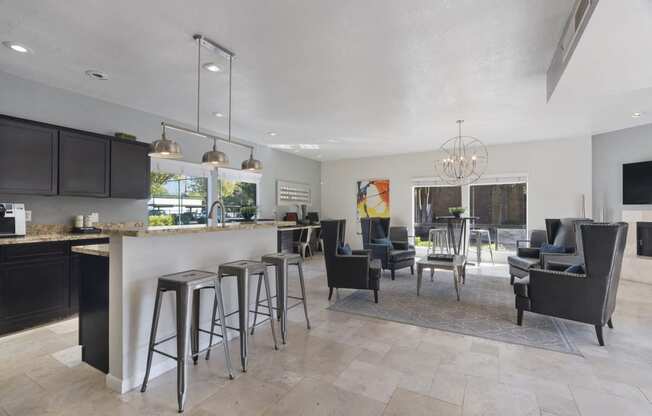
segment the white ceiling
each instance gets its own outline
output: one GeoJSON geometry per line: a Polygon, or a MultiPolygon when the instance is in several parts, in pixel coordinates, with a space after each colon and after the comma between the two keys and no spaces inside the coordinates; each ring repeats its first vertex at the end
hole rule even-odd
{"type": "MultiPolygon", "coordinates": [[[[21,55],[0,47],[0,70],[19,76],[194,125],[196,49],[191,36],[197,31],[235,51],[233,103],[233,129],[236,137],[263,144],[319,144],[320,150],[301,150],[299,154],[323,160],[431,150],[456,133],[455,119],[465,118],[465,132],[491,144],[573,136],[651,122],[643,117],[633,121],[631,111],[652,111],[652,91],[617,91],[579,103],[577,99],[554,99],[546,103],[545,74],[573,0],[339,0],[317,1],[293,0],[196,0],[192,1],[146,0],[51,0],[29,1],[0,0],[0,40],[20,41],[33,49],[35,54],[21,55]],[[108,81],[92,81],[83,74],[88,69],[99,69],[111,75],[108,81]],[[622,105],[631,98],[634,108],[622,105]],[[265,134],[271,130],[279,133],[274,137],[265,134]]],[[[202,128],[219,132],[226,131],[226,120],[211,116],[214,111],[226,112],[226,75],[202,72],[202,128]]],[[[601,0],[601,4],[619,0],[601,0]]]]}

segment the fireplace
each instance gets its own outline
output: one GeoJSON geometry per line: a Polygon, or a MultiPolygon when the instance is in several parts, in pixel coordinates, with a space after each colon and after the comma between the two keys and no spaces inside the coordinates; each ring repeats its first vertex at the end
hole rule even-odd
{"type": "Polygon", "coordinates": [[[642,256],[652,257],[652,222],[637,222],[636,232],[637,244],[637,255],[642,256]]]}

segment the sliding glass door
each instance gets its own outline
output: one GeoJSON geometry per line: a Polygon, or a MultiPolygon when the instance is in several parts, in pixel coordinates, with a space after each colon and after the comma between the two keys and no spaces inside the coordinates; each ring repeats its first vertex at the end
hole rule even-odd
{"type": "Polygon", "coordinates": [[[413,191],[414,195],[414,224],[415,242],[418,247],[428,247],[428,233],[430,229],[442,225],[435,222],[436,217],[449,215],[448,209],[451,207],[457,207],[462,206],[462,188],[458,186],[415,186],[413,191]]]}
{"type": "MultiPolygon", "coordinates": [[[[469,190],[470,194],[470,211],[471,215],[478,217],[471,233],[471,249],[475,250],[479,243],[481,248],[482,260],[487,261],[490,255],[489,248],[490,241],[496,262],[506,262],[506,256],[516,251],[516,240],[527,239],[526,223],[527,215],[527,182],[517,182],[515,183],[507,183],[471,185],[469,190]]],[[[475,257],[476,252],[470,256],[475,257]]]]}

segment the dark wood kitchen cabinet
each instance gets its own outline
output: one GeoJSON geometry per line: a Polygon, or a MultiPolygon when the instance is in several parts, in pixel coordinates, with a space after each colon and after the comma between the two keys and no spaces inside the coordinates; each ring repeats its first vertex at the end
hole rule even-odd
{"type": "Polygon", "coordinates": [[[57,195],[58,163],[58,128],[3,116],[0,120],[0,193],[57,195]]]}
{"type": "Polygon", "coordinates": [[[59,195],[99,197],[109,197],[110,173],[110,147],[111,143],[108,137],[81,132],[65,130],[60,130],[59,137],[59,195]]]}
{"type": "Polygon", "coordinates": [[[150,168],[149,145],[145,143],[125,140],[113,139],[111,146],[111,190],[110,197],[117,198],[148,199],[150,192],[150,168]]]}
{"type": "Polygon", "coordinates": [[[15,331],[62,318],[70,315],[70,278],[69,270],[70,260],[68,256],[47,257],[27,261],[13,262],[0,264],[0,334],[15,331]]]}

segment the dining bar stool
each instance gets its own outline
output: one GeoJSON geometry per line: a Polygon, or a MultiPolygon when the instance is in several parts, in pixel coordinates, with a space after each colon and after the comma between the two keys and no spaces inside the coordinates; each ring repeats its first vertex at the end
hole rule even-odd
{"type": "MultiPolygon", "coordinates": [[[[238,310],[228,314],[227,318],[237,313],[239,317],[239,325],[237,328],[226,325],[226,328],[239,331],[240,339],[240,354],[242,371],[247,372],[248,354],[249,311],[249,278],[252,276],[257,276],[264,281],[267,300],[271,303],[270,289],[267,268],[267,264],[262,262],[249,260],[241,260],[222,264],[219,266],[217,284],[220,285],[223,278],[228,277],[236,277],[237,281],[238,303],[238,310]]],[[[270,319],[271,330],[275,349],[278,349],[277,341],[273,319],[270,319]]],[[[207,356],[211,353],[209,349],[207,356]]],[[[218,323],[213,319],[214,324],[218,323]]]]}
{"type": "MultiPolygon", "coordinates": [[[[159,277],[158,282],[148,352],[145,376],[141,388],[141,393],[146,391],[152,363],[153,353],[157,353],[177,361],[177,396],[179,412],[183,413],[187,390],[187,358],[192,357],[195,361],[198,355],[215,347],[210,341],[208,348],[198,351],[198,334],[201,330],[198,325],[199,319],[198,301],[199,290],[204,289],[215,288],[214,310],[219,310],[222,329],[225,359],[229,377],[233,379],[224,314],[222,294],[217,274],[198,270],[190,270],[159,277]],[[156,338],[160,315],[163,294],[170,291],[176,293],[176,334],[157,341],[156,338]],[[176,338],[177,348],[176,357],[156,348],[156,346],[176,338]],[[191,338],[192,354],[188,350],[188,338],[191,338]]],[[[214,324],[210,331],[214,333],[214,324]]]]}
{"type": "Polygon", "coordinates": [[[258,314],[260,313],[272,319],[275,310],[280,321],[282,343],[286,345],[287,339],[287,316],[288,310],[297,306],[302,303],[303,305],[307,328],[310,329],[310,324],[307,307],[303,269],[303,260],[300,254],[286,253],[275,253],[262,256],[261,261],[275,268],[276,284],[276,295],[267,301],[260,301],[261,279],[259,278],[257,290],[256,301],[254,313],[254,320],[251,332],[252,336],[256,326],[258,314]],[[301,291],[301,297],[289,296],[288,291],[288,277],[290,264],[297,266],[301,291]],[[288,305],[288,299],[300,300],[293,305],[288,305]],[[259,312],[259,307],[267,308],[268,313],[259,312]],[[273,307],[270,300],[276,298],[276,307],[273,307]]]}
{"type": "Polygon", "coordinates": [[[439,247],[441,253],[450,253],[450,243],[449,239],[448,230],[444,228],[434,228],[429,230],[428,241],[428,249],[427,254],[434,254],[439,247]]]}

